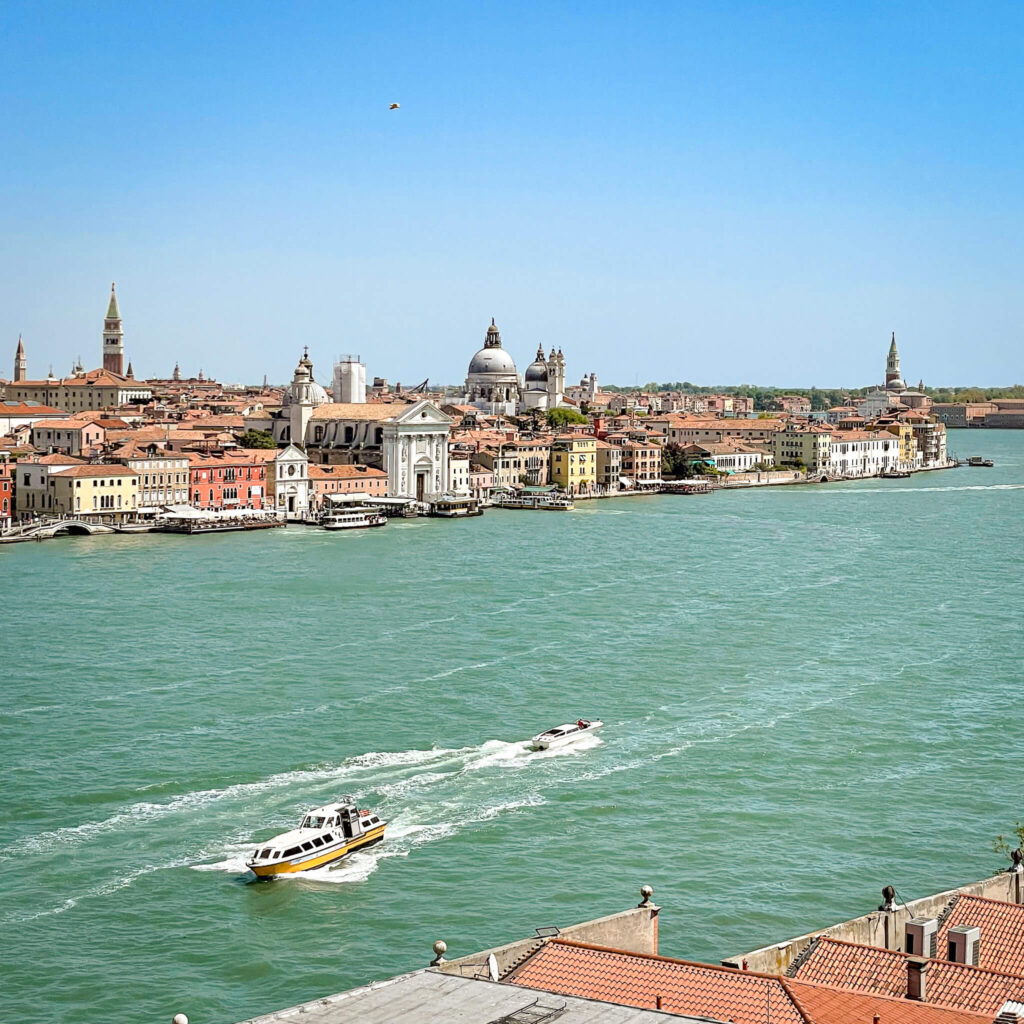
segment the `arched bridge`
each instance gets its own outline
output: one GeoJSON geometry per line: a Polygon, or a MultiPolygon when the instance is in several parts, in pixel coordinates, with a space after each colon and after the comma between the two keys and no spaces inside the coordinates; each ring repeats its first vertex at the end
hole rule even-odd
{"type": "Polygon", "coordinates": [[[50,519],[15,527],[0,537],[0,542],[14,542],[46,539],[61,535],[84,535],[107,534],[116,532],[112,526],[103,523],[77,518],[67,518],[63,519],[50,519]]]}

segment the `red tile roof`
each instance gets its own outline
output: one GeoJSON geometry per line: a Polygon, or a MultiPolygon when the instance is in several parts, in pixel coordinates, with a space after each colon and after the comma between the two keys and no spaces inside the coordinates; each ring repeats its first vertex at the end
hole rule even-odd
{"type": "Polygon", "coordinates": [[[543,946],[504,980],[527,987],[642,1008],[656,1008],[659,995],[663,1011],[680,1014],[707,1015],[746,1024],[810,1024],[786,990],[780,978],[732,969],[619,951],[555,938],[543,946]]]}
{"type": "Polygon", "coordinates": [[[1024,905],[1015,904],[966,894],[961,894],[953,900],[948,914],[941,922],[937,937],[937,949],[942,956],[948,945],[948,934],[950,927],[977,926],[981,932],[978,967],[1024,977],[1024,905]]]}
{"type": "Polygon", "coordinates": [[[855,992],[795,981],[786,980],[786,987],[808,1018],[816,1024],[872,1024],[877,1015],[881,1024],[991,1024],[992,1018],[990,1014],[980,1014],[918,1002],[872,994],[855,992]]]}
{"type": "MultiPolygon", "coordinates": [[[[907,957],[904,953],[822,937],[814,942],[794,972],[795,979],[904,998],[907,991],[907,957]]],[[[1024,978],[1013,975],[936,958],[928,961],[926,977],[926,995],[928,1003],[995,1015],[1007,999],[1024,1000],[1024,978]]]]}
{"type": "Polygon", "coordinates": [[[875,994],[838,989],[781,977],[651,955],[626,952],[558,938],[547,942],[503,979],[516,985],[639,1008],[657,1008],[659,996],[663,1012],[704,1016],[746,1024],[872,1024],[877,1014],[882,1024],[990,1024],[992,1016],[875,994]]]}

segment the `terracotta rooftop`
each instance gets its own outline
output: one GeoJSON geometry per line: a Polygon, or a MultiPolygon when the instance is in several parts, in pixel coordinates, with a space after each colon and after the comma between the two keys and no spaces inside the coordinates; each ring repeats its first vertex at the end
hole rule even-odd
{"type": "Polygon", "coordinates": [[[878,1018],[880,1024],[991,1024],[993,1018],[988,1014],[981,1014],[902,999],[845,990],[790,980],[786,980],[785,985],[809,1020],[816,1024],[870,1024],[878,1018]]]}
{"type": "Polygon", "coordinates": [[[381,421],[390,420],[405,409],[404,405],[397,408],[390,404],[366,402],[368,403],[325,403],[314,409],[311,415],[311,419],[318,420],[324,419],[381,421]]]}
{"type": "Polygon", "coordinates": [[[35,401],[27,401],[3,400],[0,404],[0,416],[6,417],[19,416],[40,416],[60,418],[70,418],[69,414],[55,408],[47,406],[35,401]]]}
{"type": "Polygon", "coordinates": [[[941,952],[948,947],[948,933],[950,928],[964,926],[979,927],[981,934],[978,966],[987,970],[1004,972],[1024,977],[1024,905],[1016,904],[965,894],[955,896],[947,914],[941,921],[937,937],[937,949],[941,952]]]}
{"type": "Polygon", "coordinates": [[[631,953],[559,939],[550,940],[505,979],[517,985],[624,1005],[654,1009],[660,996],[662,1009],[670,1013],[707,1015],[741,1024],[809,1024],[808,1018],[797,1007],[780,978],[709,965],[631,953]]]}
{"type": "Polygon", "coordinates": [[[875,994],[846,990],[775,976],[651,955],[631,953],[562,939],[551,939],[502,980],[513,984],[577,997],[648,1009],[655,1009],[660,998],[662,1012],[709,1017],[738,1024],[873,1024],[877,1017],[882,1024],[991,1024],[992,1015],[875,994]]]}
{"type": "Polygon", "coordinates": [[[121,465],[99,464],[88,464],[84,465],[77,465],[53,474],[54,477],[97,477],[120,476],[137,476],[137,471],[121,465]]]}
{"type": "MultiPolygon", "coordinates": [[[[813,942],[791,970],[795,979],[903,998],[907,992],[907,955],[901,952],[821,937],[813,942]]],[[[1005,1001],[1011,999],[1024,999],[1024,978],[1012,974],[936,959],[929,960],[926,977],[926,996],[929,1004],[951,1007],[995,1016],[1005,1001]]]]}

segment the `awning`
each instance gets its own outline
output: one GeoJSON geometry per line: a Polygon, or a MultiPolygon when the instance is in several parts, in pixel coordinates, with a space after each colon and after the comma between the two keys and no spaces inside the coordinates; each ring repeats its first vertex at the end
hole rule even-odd
{"type": "Polygon", "coordinates": [[[207,514],[199,510],[187,505],[172,505],[166,507],[165,511],[161,514],[161,518],[202,519],[210,518],[207,514]]]}
{"type": "Polygon", "coordinates": [[[329,493],[325,494],[326,500],[336,504],[372,502],[378,502],[384,499],[379,498],[374,498],[365,492],[349,492],[347,493],[329,493]]]}
{"type": "Polygon", "coordinates": [[[619,479],[619,483],[621,487],[630,489],[634,487],[634,482],[632,479],[620,476],[619,479]]]}

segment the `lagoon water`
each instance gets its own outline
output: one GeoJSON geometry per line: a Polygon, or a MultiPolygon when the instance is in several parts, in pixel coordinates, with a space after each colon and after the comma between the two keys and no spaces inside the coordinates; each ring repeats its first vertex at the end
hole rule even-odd
{"type": "Polygon", "coordinates": [[[1024,432],[952,432],[953,452],[994,456],[996,469],[958,469],[887,481],[588,503],[569,515],[490,510],[482,520],[392,522],[384,530],[338,536],[303,528],[224,536],[74,538],[0,549],[3,650],[0,720],[0,1002],[5,1018],[49,1024],[86,1019],[115,1024],[166,1020],[181,1010],[196,1024],[224,1024],[426,964],[439,937],[455,955],[633,905],[643,882],[655,886],[664,953],[713,960],[875,908],[887,882],[907,900],[999,869],[990,841],[1023,816],[1024,432]],[[391,821],[386,843],[332,871],[260,885],[248,882],[241,860],[259,839],[292,826],[305,808],[350,793],[391,821]],[[602,717],[606,730],[577,749],[533,756],[522,749],[529,735],[577,715],[602,717]]]}

